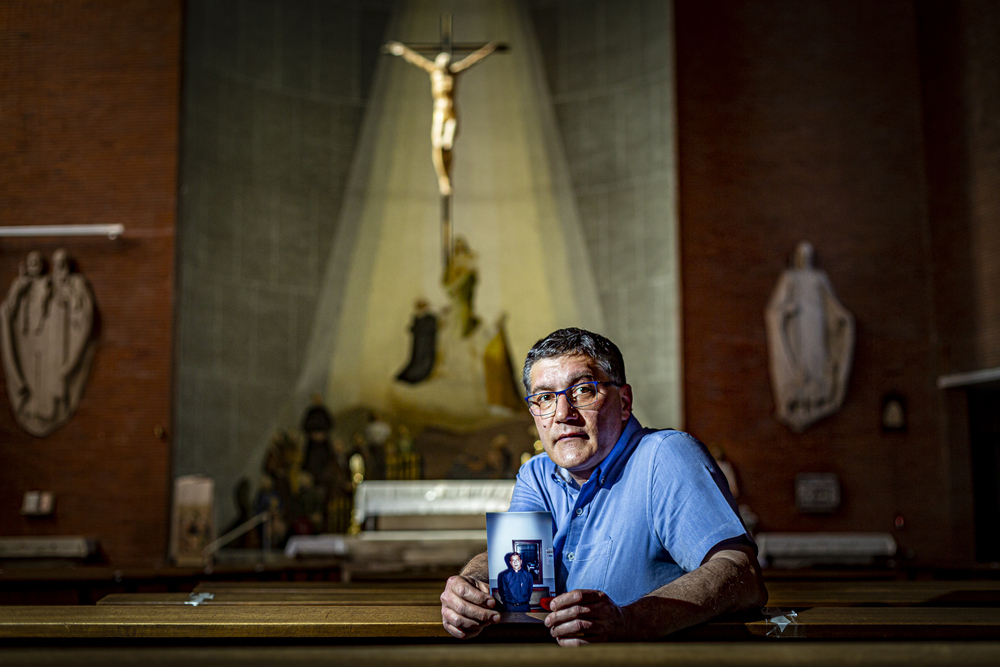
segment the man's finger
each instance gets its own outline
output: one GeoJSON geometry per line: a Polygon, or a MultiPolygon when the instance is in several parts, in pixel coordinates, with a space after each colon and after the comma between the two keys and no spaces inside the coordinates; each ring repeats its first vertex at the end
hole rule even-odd
{"type": "Polygon", "coordinates": [[[556,640],[560,646],[565,647],[572,647],[583,646],[589,644],[589,642],[582,638],[560,638],[556,640]]]}
{"type": "Polygon", "coordinates": [[[494,610],[495,602],[490,600],[491,604],[487,606],[478,605],[452,593],[441,595],[442,608],[449,608],[464,616],[471,618],[478,621],[484,621],[498,618],[499,614],[494,610]]]}
{"type": "Polygon", "coordinates": [[[482,627],[476,627],[465,629],[458,628],[444,621],[443,625],[447,632],[458,639],[464,639],[474,637],[480,634],[482,627]]]}
{"type": "Polygon", "coordinates": [[[579,604],[590,604],[607,597],[601,591],[582,589],[576,589],[553,598],[550,604],[550,610],[556,611],[570,607],[579,604]]]}
{"type": "Polygon", "coordinates": [[[442,608],[442,622],[446,629],[455,636],[461,638],[475,636],[486,626],[492,624],[494,620],[479,621],[463,616],[450,609],[442,608]],[[459,636],[456,631],[465,636],[463,637],[459,636]]]}
{"type": "Polygon", "coordinates": [[[463,639],[467,637],[467,633],[445,621],[444,620],[443,626],[449,634],[459,639],[463,639]]]}
{"type": "Polygon", "coordinates": [[[550,601],[549,605],[552,612],[555,612],[572,606],[578,603],[581,598],[581,591],[577,590],[573,590],[555,597],[550,601]]]}
{"type": "Polygon", "coordinates": [[[472,618],[463,615],[453,609],[442,607],[442,618],[443,622],[465,632],[473,628],[480,626],[482,622],[472,618]]]}
{"type": "Polygon", "coordinates": [[[552,612],[546,616],[544,623],[546,626],[551,628],[563,623],[569,622],[577,618],[590,616],[593,610],[589,607],[577,605],[564,609],[552,612]]]}
{"type": "Polygon", "coordinates": [[[578,637],[582,635],[593,627],[593,622],[577,618],[569,622],[558,624],[550,629],[550,634],[555,638],[559,638],[578,637]]]}
{"type": "Polygon", "coordinates": [[[450,591],[459,597],[481,606],[495,606],[495,601],[490,595],[468,580],[463,577],[457,576],[453,576],[448,579],[445,590],[445,594],[450,591]]]}
{"type": "Polygon", "coordinates": [[[499,620],[499,614],[494,610],[470,603],[464,599],[453,595],[446,599],[442,597],[442,610],[448,609],[452,611],[458,616],[468,619],[473,622],[483,623],[486,622],[495,622],[499,620]]]}

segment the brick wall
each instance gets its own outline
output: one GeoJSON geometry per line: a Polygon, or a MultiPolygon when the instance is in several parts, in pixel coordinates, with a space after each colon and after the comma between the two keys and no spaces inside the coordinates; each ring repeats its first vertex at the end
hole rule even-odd
{"type": "Polygon", "coordinates": [[[89,382],[73,421],[44,439],[30,436],[15,423],[5,387],[0,388],[0,529],[2,535],[82,535],[98,537],[110,562],[153,562],[165,555],[169,493],[174,254],[181,13],[180,0],[152,0],[126,3],[40,2],[26,0],[0,3],[0,225],[122,223],[127,231],[119,241],[96,238],[0,240],[0,282],[4,293],[30,250],[39,250],[48,258],[57,247],[66,248],[93,287],[102,328],[89,382]],[[56,517],[30,520],[19,515],[22,494],[30,490],[51,490],[56,496],[56,517]],[[156,428],[166,429],[164,440],[153,434],[156,428]]]}
{"type": "Polygon", "coordinates": [[[894,532],[905,553],[922,562],[969,556],[968,542],[958,537],[963,509],[956,506],[950,467],[959,463],[941,443],[941,397],[936,388],[937,351],[933,343],[932,250],[927,219],[917,17],[912,1],[876,3],[780,2],[677,3],[677,22],[681,236],[687,428],[707,442],[724,448],[741,477],[743,496],[768,530],[877,530],[894,532]],[[857,318],[857,344],[846,402],[841,411],[797,436],[774,420],[763,314],[769,296],[795,245],[803,239],[815,244],[819,267],[828,273],[841,301],[857,318]],[[797,514],[794,505],[794,475],[800,472],[831,472],[840,475],[844,499],[840,511],[828,517],[797,514]],[[881,398],[892,390],[907,398],[909,429],[904,433],[883,433],[880,428],[881,398]],[[904,518],[903,530],[893,528],[896,515],[904,518]]]}

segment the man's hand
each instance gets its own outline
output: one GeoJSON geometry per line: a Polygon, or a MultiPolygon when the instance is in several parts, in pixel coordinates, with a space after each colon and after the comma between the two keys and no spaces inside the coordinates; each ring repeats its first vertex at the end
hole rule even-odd
{"type": "Polygon", "coordinates": [[[457,575],[448,578],[444,592],[440,595],[443,627],[453,636],[460,639],[473,637],[479,634],[485,626],[499,621],[500,615],[495,609],[498,603],[489,593],[489,586],[484,582],[467,576],[457,575]]]}
{"type": "Polygon", "coordinates": [[[390,41],[386,43],[386,48],[390,54],[399,56],[403,54],[405,50],[402,44],[396,41],[390,41]]]}
{"type": "Polygon", "coordinates": [[[561,646],[576,646],[595,642],[618,641],[626,639],[627,626],[623,610],[602,591],[577,589],[560,595],[550,602],[551,613],[545,618],[544,623],[561,646]]]}

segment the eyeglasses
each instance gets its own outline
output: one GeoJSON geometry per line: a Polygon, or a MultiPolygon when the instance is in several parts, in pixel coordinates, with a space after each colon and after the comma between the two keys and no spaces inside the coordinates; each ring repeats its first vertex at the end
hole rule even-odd
{"type": "Polygon", "coordinates": [[[599,394],[598,386],[603,385],[621,386],[612,382],[604,381],[589,381],[574,385],[562,391],[549,391],[536,393],[525,398],[531,413],[535,416],[543,417],[553,414],[556,410],[559,395],[564,395],[572,408],[582,408],[593,404],[597,401],[599,394]]]}

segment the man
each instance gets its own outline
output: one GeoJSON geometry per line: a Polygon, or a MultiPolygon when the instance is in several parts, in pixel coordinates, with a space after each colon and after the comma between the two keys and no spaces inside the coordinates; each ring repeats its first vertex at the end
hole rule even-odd
{"type": "MultiPolygon", "coordinates": [[[[723,614],[765,605],[767,596],[756,559],[754,543],[740,521],[722,474],[702,444],[684,432],[644,429],[632,415],[632,390],[625,380],[624,362],[617,347],[604,337],[578,329],[562,329],[535,344],[526,358],[522,379],[545,455],[532,458],[519,471],[509,511],[550,511],[553,516],[557,591],[565,591],[552,600],[545,624],[561,645],[568,646],[600,641],[652,640],[723,614]]],[[[450,578],[441,596],[443,626],[459,639],[476,635],[487,625],[498,622],[497,603],[489,593],[486,553],[476,556],[458,575],[450,578]]]]}
{"type": "Polygon", "coordinates": [[[533,578],[530,572],[522,569],[522,559],[518,553],[509,553],[506,558],[509,568],[500,574],[498,578],[498,588],[505,610],[509,612],[529,612],[531,594],[533,590],[533,578]]]}

